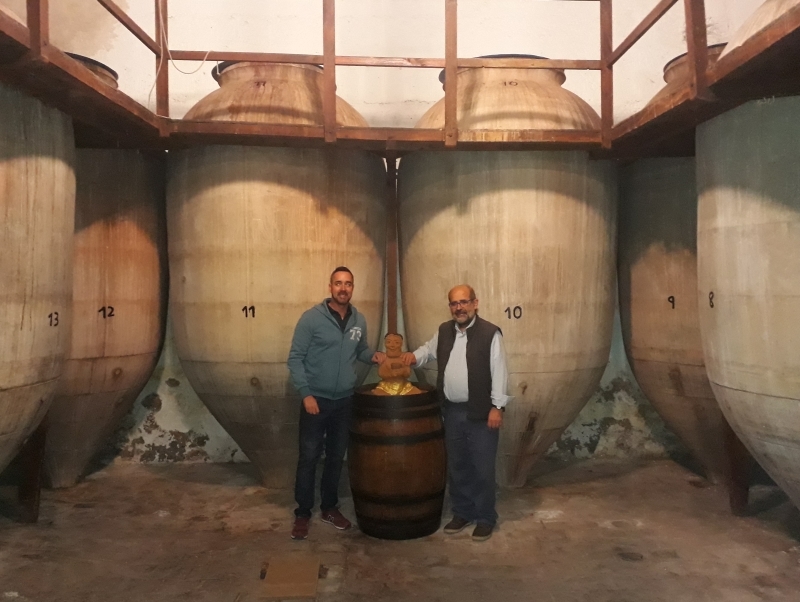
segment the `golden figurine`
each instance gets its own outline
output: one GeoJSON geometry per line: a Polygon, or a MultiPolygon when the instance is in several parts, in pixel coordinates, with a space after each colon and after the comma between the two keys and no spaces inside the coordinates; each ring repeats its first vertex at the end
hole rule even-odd
{"type": "Polygon", "coordinates": [[[400,361],[403,338],[400,334],[390,333],[385,336],[386,358],[378,367],[378,374],[382,379],[375,388],[369,392],[375,395],[384,395],[393,396],[417,394],[424,392],[407,380],[411,373],[411,368],[400,361]]]}

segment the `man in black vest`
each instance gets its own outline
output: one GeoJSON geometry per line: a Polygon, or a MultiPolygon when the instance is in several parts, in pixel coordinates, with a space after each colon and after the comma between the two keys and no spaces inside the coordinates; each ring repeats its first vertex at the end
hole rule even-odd
{"type": "Polygon", "coordinates": [[[432,339],[412,353],[406,352],[402,357],[405,364],[420,366],[431,360],[438,360],[437,388],[444,404],[445,434],[448,459],[448,476],[453,519],[443,528],[446,534],[458,533],[473,522],[477,523],[472,535],[475,541],[489,540],[497,520],[495,505],[495,461],[505,405],[511,400],[507,393],[508,372],[502,334],[499,327],[477,316],[478,300],[471,285],[459,285],[450,290],[448,297],[453,320],[443,323],[432,339]]]}

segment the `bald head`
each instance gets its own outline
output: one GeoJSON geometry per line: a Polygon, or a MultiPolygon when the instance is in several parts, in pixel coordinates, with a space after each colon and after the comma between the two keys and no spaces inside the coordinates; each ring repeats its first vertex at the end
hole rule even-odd
{"type": "Polygon", "coordinates": [[[470,285],[466,284],[461,284],[454,287],[449,291],[448,296],[449,301],[463,299],[476,300],[476,295],[474,289],[470,285]]]}

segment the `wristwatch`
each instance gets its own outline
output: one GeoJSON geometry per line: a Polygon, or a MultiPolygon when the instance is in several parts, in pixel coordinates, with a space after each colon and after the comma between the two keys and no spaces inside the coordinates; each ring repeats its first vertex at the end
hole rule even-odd
{"type": "Polygon", "coordinates": [[[503,412],[505,411],[505,407],[498,406],[493,404],[493,407],[496,409],[501,410],[499,411],[503,412]]]}

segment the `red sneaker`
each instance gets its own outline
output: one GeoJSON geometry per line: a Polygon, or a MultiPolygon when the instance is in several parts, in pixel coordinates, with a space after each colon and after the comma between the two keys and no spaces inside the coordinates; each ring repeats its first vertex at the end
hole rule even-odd
{"type": "Polygon", "coordinates": [[[305,540],[308,536],[309,530],[309,526],[310,518],[306,517],[296,517],[294,523],[291,535],[292,540],[305,540]]]}
{"type": "Polygon", "coordinates": [[[347,530],[351,528],[352,524],[337,508],[333,508],[333,509],[322,511],[321,516],[322,521],[333,525],[337,530],[347,530]]]}

